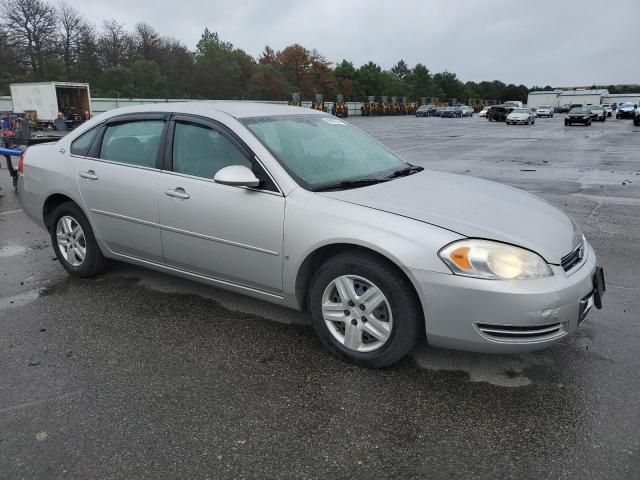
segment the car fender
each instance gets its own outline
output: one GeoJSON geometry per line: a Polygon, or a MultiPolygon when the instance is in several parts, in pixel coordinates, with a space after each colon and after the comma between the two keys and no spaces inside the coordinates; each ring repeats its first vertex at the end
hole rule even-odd
{"type": "Polygon", "coordinates": [[[286,304],[296,304],[296,283],[300,269],[309,256],[323,247],[331,245],[350,245],[370,250],[386,258],[400,268],[414,285],[416,281],[410,269],[426,270],[447,274],[452,273],[436,253],[444,246],[464,237],[457,233],[413,219],[336,199],[325,197],[320,194],[298,189],[286,198],[284,234],[283,287],[286,304]]]}

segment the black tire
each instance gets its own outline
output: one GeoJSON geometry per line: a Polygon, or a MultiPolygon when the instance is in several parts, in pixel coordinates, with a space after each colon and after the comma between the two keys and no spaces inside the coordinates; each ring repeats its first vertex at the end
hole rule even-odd
{"type": "Polygon", "coordinates": [[[385,261],[365,252],[351,252],[340,253],[326,261],[316,272],[311,280],[308,295],[308,303],[311,314],[312,326],[323,344],[331,353],[354,364],[368,368],[382,368],[392,365],[406,356],[414,349],[423,332],[424,319],[419,301],[409,281],[395,268],[385,261]],[[336,279],[343,275],[356,275],[373,283],[381,290],[388,301],[393,319],[393,324],[389,337],[383,345],[371,352],[360,352],[346,347],[335,338],[323,318],[321,306],[325,289],[336,279]]]}
{"type": "Polygon", "coordinates": [[[106,259],[102,254],[96,240],[88,219],[78,205],[72,202],[67,202],[58,206],[54,211],[51,217],[51,222],[49,226],[51,240],[53,248],[60,263],[71,275],[78,277],[85,278],[94,276],[104,271],[106,264],[106,259]],[[86,252],[85,260],[78,266],[74,266],[65,259],[58,245],[56,229],[59,219],[64,216],[68,216],[74,219],[80,226],[84,234],[84,245],[86,252]]]}
{"type": "Polygon", "coordinates": [[[565,123],[564,121],[565,126],[569,126],[571,125],[571,121],[570,123],[569,121],[565,119],[565,123]]]}
{"type": "Polygon", "coordinates": [[[592,122],[590,118],[586,123],[586,126],[590,126],[592,122]]]}
{"type": "Polygon", "coordinates": [[[635,127],[636,126],[640,126],[640,117],[635,117],[633,121],[635,127]]]}

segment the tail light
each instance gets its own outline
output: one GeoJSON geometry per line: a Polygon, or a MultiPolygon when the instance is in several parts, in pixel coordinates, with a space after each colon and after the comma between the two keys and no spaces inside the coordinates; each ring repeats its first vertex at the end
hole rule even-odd
{"type": "Polygon", "coordinates": [[[25,150],[23,150],[19,158],[18,165],[18,175],[22,176],[23,175],[24,167],[24,159],[26,152],[26,147],[25,150]]]}

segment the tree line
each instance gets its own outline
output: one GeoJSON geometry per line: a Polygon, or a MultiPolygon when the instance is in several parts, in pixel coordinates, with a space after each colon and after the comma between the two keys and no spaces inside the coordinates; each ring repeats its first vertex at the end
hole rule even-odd
{"type": "Polygon", "coordinates": [[[95,97],[189,98],[276,100],[289,99],[292,92],[300,93],[303,99],[310,100],[318,93],[330,100],[340,93],[350,100],[364,100],[368,96],[399,96],[417,100],[422,97],[436,97],[443,101],[475,99],[526,101],[529,90],[525,85],[506,84],[498,80],[478,82],[463,82],[452,72],[433,73],[421,62],[410,68],[402,59],[388,71],[371,61],[358,67],[346,59],[335,65],[318,51],[295,43],[277,52],[268,46],[256,57],[221,39],[217,33],[205,29],[193,52],[178,39],[162,36],[149,24],[140,22],[131,30],[111,18],[97,26],[88,21],[68,2],[53,4],[43,0],[0,0],[0,66],[0,94],[9,94],[9,83],[52,80],[89,83],[95,97]]]}

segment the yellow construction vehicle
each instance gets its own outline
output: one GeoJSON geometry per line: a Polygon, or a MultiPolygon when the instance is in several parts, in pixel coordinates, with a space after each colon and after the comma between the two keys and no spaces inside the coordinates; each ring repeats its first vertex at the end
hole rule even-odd
{"type": "Polygon", "coordinates": [[[292,99],[288,102],[290,106],[300,106],[302,105],[301,101],[301,97],[300,93],[292,93],[291,95],[292,99]]]}
{"type": "Polygon", "coordinates": [[[348,111],[348,106],[344,99],[344,95],[338,94],[332,108],[332,114],[338,117],[342,117],[343,118],[348,117],[349,112],[348,111]]]}
{"type": "Polygon", "coordinates": [[[315,94],[315,101],[312,102],[311,108],[314,109],[321,111],[324,111],[324,98],[323,94],[315,94]]]}

